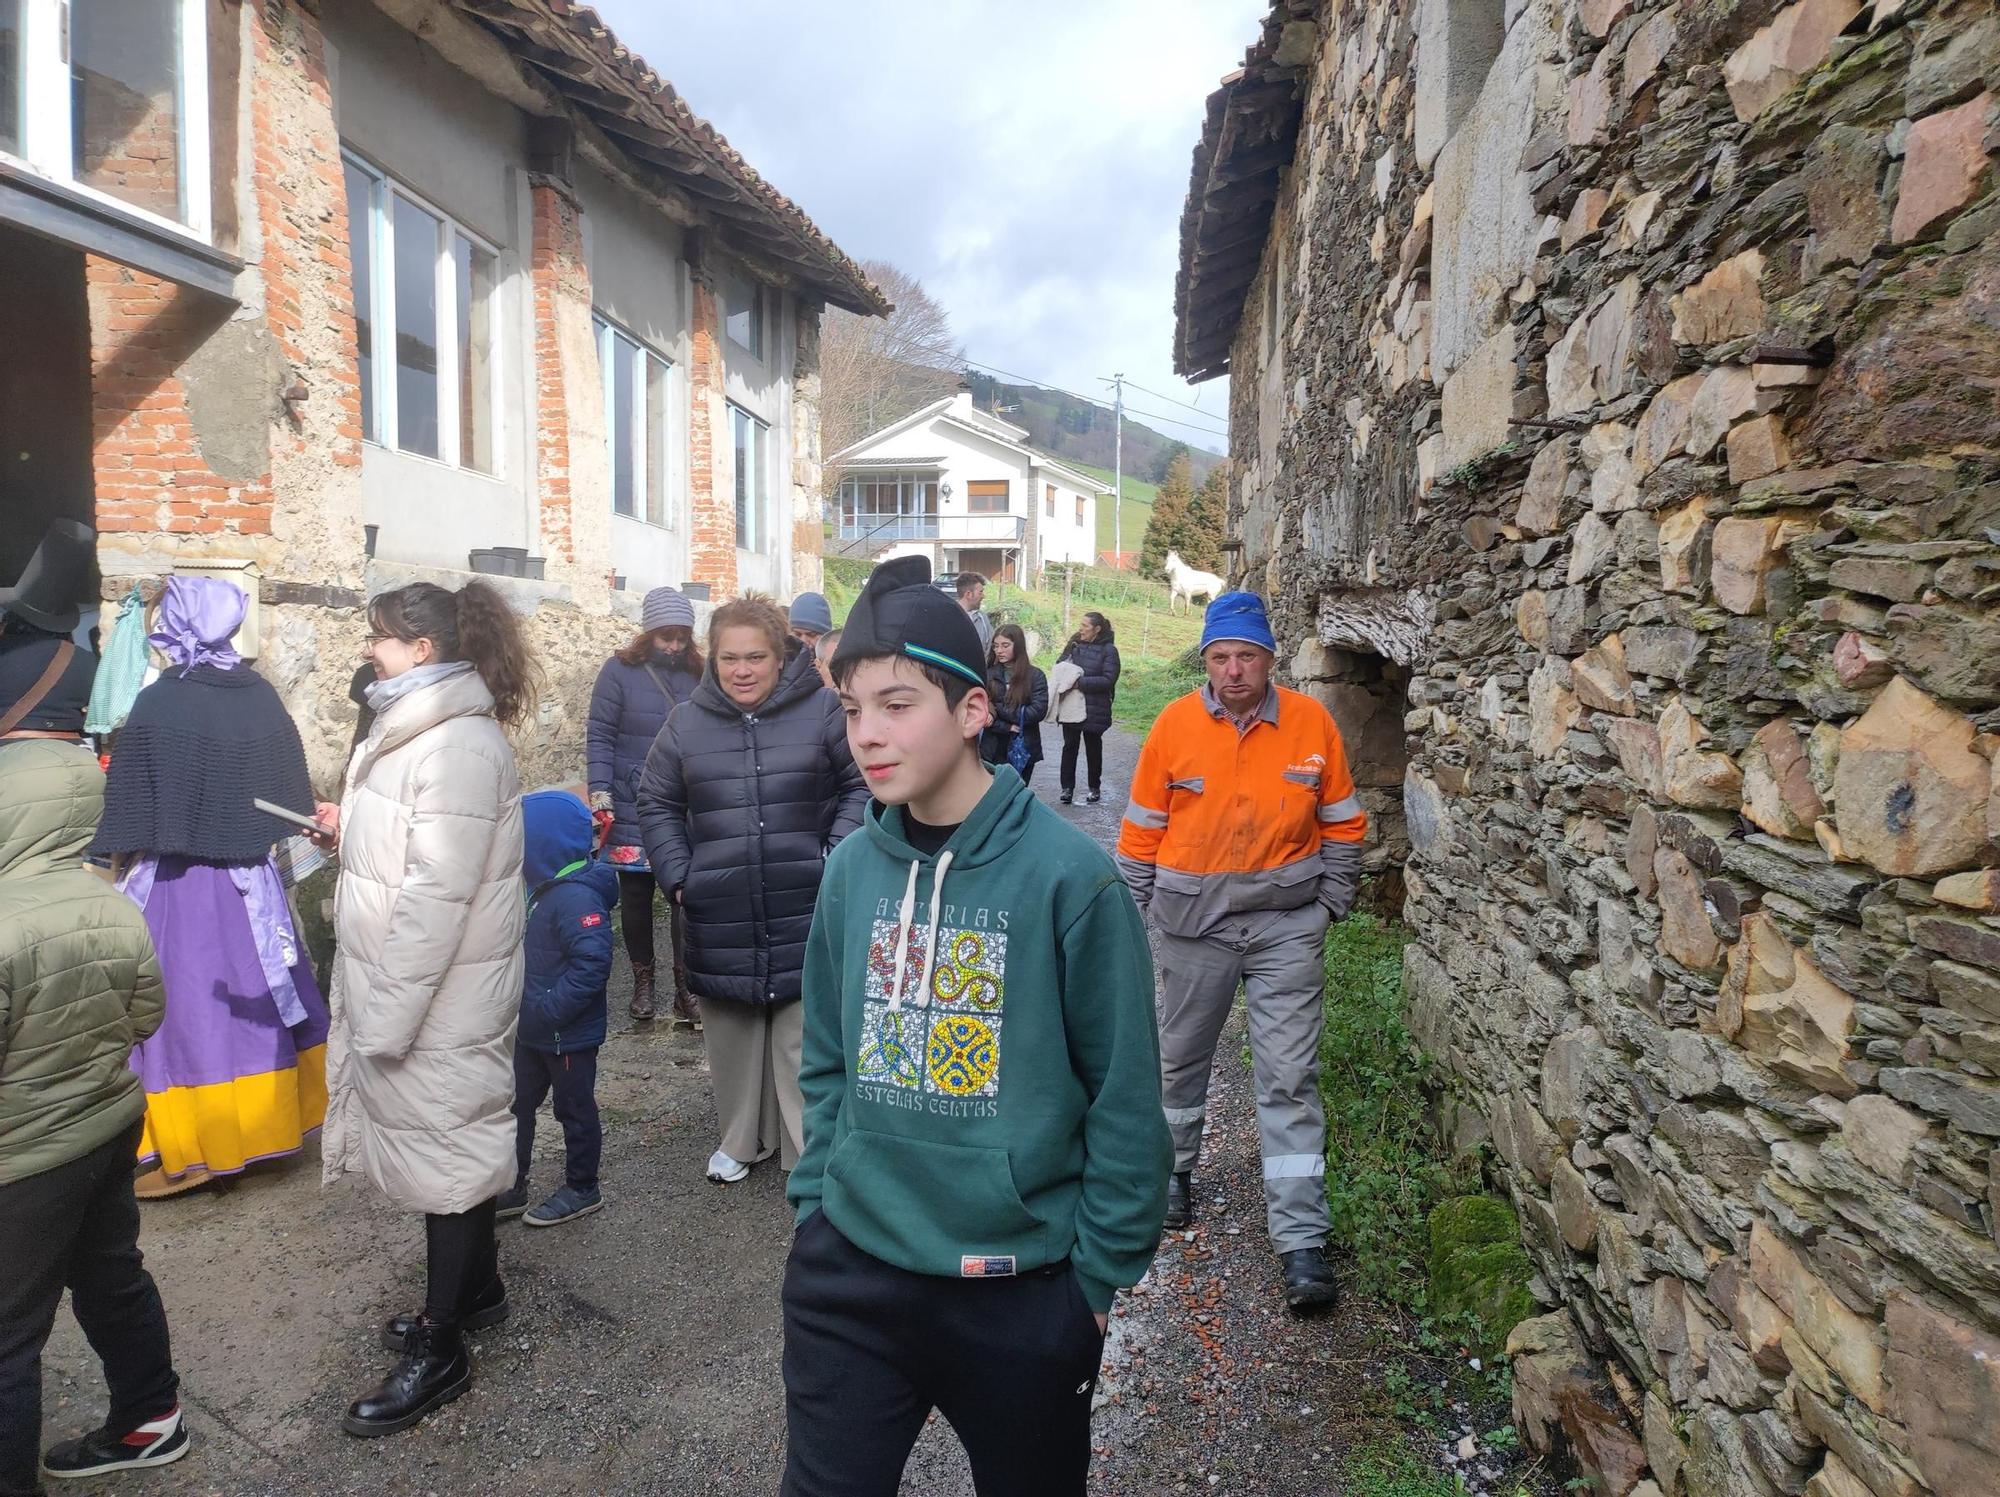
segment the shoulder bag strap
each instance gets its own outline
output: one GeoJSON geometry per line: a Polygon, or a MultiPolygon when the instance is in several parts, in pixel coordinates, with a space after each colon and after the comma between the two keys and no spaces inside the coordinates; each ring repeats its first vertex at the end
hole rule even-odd
{"type": "Polygon", "coordinates": [[[76,647],[69,639],[60,642],[50,662],[34,685],[4,715],[0,715],[0,738],[12,732],[21,721],[38,706],[64,673],[76,652],[76,647]]]}

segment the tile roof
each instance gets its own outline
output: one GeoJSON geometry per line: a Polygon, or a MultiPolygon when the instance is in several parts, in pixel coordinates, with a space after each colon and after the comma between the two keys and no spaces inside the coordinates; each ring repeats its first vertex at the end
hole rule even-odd
{"type": "Polygon", "coordinates": [[[1283,171],[1292,161],[1303,107],[1303,84],[1318,41],[1313,0],[1275,0],[1240,68],[1226,76],[1208,99],[1203,132],[1193,154],[1190,186],[1181,221],[1181,265],[1176,279],[1174,361],[1176,372],[1193,383],[1228,373],[1230,351],[1246,296],[1260,266],[1283,171]]]}
{"type": "Polygon", "coordinates": [[[659,173],[718,224],[721,237],[790,270],[832,304],[866,315],[884,315],[891,306],[862,270],[793,203],[753,169],[714,127],[694,113],[671,85],[621,42],[593,9],[570,0],[452,0],[456,8],[493,32],[537,77],[562,95],[626,155],[659,173]]]}

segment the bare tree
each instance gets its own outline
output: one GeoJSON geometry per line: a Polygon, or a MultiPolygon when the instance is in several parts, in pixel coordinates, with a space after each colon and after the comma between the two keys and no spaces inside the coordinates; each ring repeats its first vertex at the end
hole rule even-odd
{"type": "MultiPolygon", "coordinates": [[[[830,307],[824,316],[821,349],[821,418],[824,450],[833,454],[956,389],[964,366],[964,349],[952,334],[947,313],[914,276],[885,261],[870,260],[862,267],[895,308],[886,318],[865,317],[830,307]]],[[[829,464],[825,476],[828,494],[833,493],[841,475],[829,464]]]]}

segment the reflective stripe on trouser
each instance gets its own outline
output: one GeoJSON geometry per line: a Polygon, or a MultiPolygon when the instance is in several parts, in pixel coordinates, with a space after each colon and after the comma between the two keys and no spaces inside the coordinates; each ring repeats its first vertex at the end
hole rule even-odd
{"type": "Polygon", "coordinates": [[[1199,941],[1160,933],[1158,998],[1164,1106],[1174,1142],[1176,1171],[1192,1170],[1198,1159],[1209,1078],[1219,1037],[1240,982],[1245,990],[1255,1080],[1268,1231],[1279,1252],[1324,1243],[1329,1228],[1323,1178],[1326,1125],[1318,1085],[1318,1052],[1323,1027],[1325,910],[1315,902],[1301,909],[1236,916],[1199,941]]]}

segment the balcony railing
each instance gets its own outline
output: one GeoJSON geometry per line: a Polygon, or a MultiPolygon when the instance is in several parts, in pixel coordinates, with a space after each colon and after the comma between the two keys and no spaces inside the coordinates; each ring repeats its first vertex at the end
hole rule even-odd
{"type": "Polygon", "coordinates": [[[896,544],[915,541],[944,545],[1019,546],[1024,539],[1025,517],[1008,513],[880,515],[841,509],[829,527],[828,554],[869,558],[896,544]]]}

